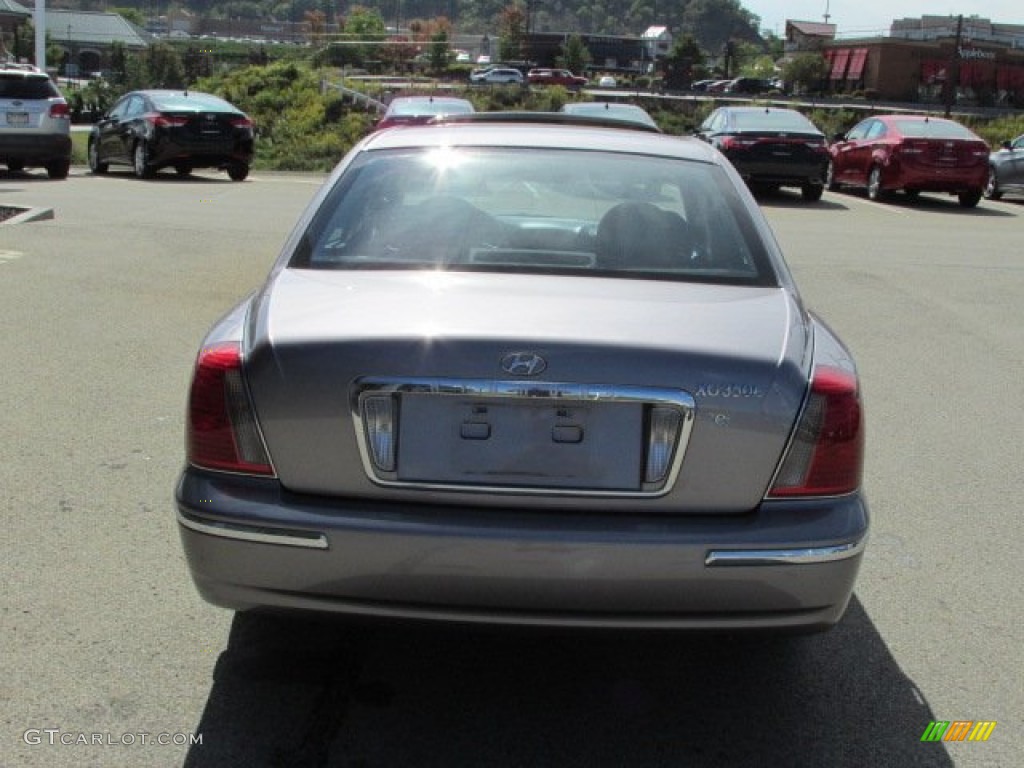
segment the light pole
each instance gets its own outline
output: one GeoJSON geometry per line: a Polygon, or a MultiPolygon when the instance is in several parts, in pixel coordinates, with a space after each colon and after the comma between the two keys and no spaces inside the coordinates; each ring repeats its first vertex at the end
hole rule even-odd
{"type": "Polygon", "coordinates": [[[36,66],[41,70],[45,72],[46,68],[45,45],[45,0],[36,0],[35,5],[35,15],[34,19],[35,33],[35,58],[36,66]]]}

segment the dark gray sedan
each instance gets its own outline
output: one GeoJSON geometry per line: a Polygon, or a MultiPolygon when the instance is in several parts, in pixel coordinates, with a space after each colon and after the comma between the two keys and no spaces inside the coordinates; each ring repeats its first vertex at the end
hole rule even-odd
{"type": "Polygon", "coordinates": [[[538,114],[536,126],[483,118],[374,133],[346,155],[295,227],[263,287],[224,315],[201,344],[188,405],[186,465],[175,492],[181,534],[193,580],[206,600],[235,609],[291,609],[384,617],[534,625],[695,628],[828,628],[840,619],[850,598],[868,532],[868,512],[860,489],[864,433],[858,377],[851,356],[834,334],[804,306],[769,227],[736,171],[717,150],[698,141],[538,114]]]}
{"type": "Polygon", "coordinates": [[[1000,149],[991,153],[989,160],[989,174],[984,196],[989,199],[997,200],[1007,193],[1024,194],[1024,134],[1011,141],[1004,141],[1000,149]]]}
{"type": "Polygon", "coordinates": [[[806,117],[796,110],[772,107],[726,106],[714,110],[697,130],[697,135],[720,150],[755,191],[774,191],[783,186],[800,188],[803,199],[813,203],[822,197],[829,159],[827,142],[823,133],[806,117]]]}
{"type": "Polygon", "coordinates": [[[225,170],[232,181],[242,181],[247,177],[254,152],[254,130],[252,120],[240,110],[217,96],[194,91],[152,90],[131,92],[125,95],[92,127],[88,141],[88,161],[91,173],[105,174],[111,165],[129,165],[137,178],[149,178],[165,167],[172,167],[179,175],[187,176],[196,168],[214,168],[225,170]]]}

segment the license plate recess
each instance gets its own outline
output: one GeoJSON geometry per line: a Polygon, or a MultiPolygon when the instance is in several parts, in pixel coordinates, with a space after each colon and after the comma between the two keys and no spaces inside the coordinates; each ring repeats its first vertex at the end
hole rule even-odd
{"type": "Polygon", "coordinates": [[[500,487],[630,491],[640,491],[643,459],[644,405],[638,402],[586,401],[540,398],[494,398],[476,395],[443,395],[404,392],[400,395],[397,476],[400,482],[500,487]]]}

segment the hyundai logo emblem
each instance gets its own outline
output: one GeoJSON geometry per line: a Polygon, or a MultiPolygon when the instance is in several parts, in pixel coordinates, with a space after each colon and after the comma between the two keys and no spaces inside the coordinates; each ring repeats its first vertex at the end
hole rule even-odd
{"type": "Polygon", "coordinates": [[[501,359],[501,368],[506,372],[515,376],[537,376],[546,369],[547,364],[543,357],[531,352],[514,352],[506,355],[501,359]]]}

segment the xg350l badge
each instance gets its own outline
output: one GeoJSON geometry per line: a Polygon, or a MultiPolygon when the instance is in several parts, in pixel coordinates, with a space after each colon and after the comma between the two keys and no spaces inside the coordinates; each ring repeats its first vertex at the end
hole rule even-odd
{"type": "Polygon", "coordinates": [[[536,376],[543,372],[547,366],[546,360],[533,352],[514,352],[506,355],[501,359],[500,366],[506,372],[515,376],[536,376]]]}
{"type": "Polygon", "coordinates": [[[760,397],[764,395],[759,387],[755,385],[745,384],[702,384],[698,386],[695,396],[703,398],[745,398],[760,397]]]}

